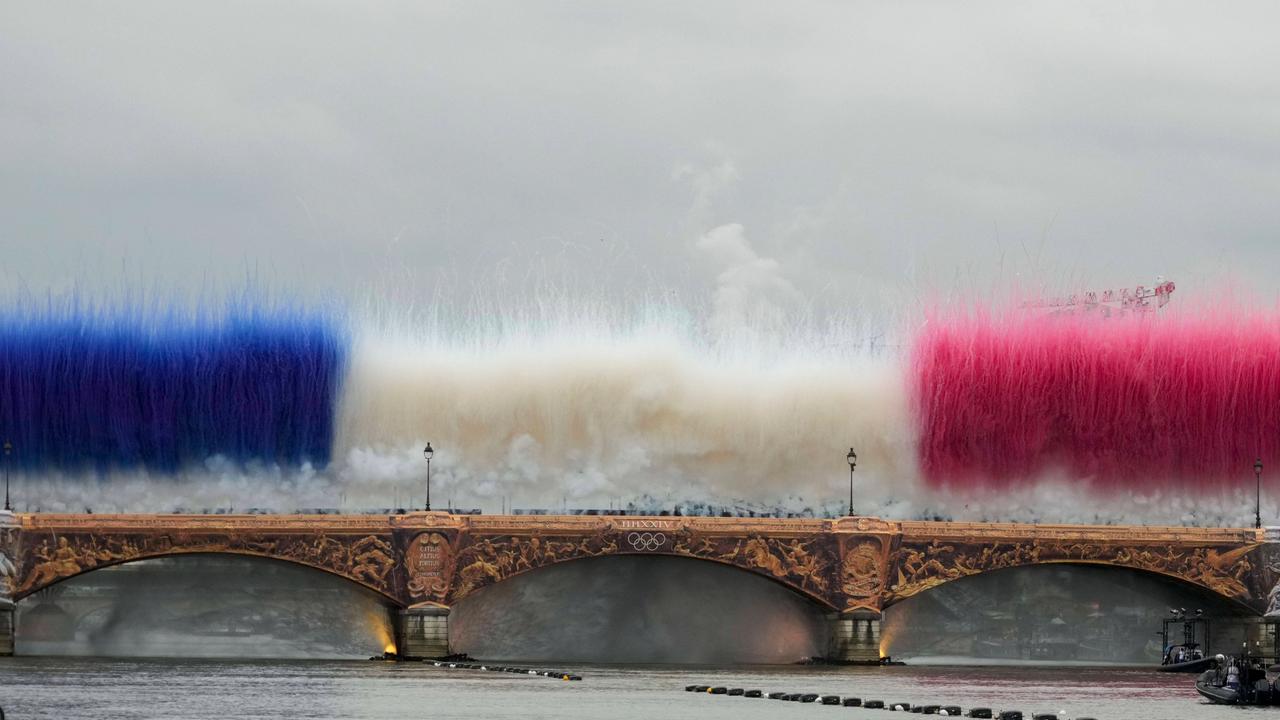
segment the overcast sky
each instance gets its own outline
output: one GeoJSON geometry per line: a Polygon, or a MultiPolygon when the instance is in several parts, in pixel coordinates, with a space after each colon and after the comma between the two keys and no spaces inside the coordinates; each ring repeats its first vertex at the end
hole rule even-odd
{"type": "Polygon", "coordinates": [[[769,295],[775,303],[892,303],[1012,281],[1106,288],[1172,277],[1183,291],[1235,281],[1273,301],[1280,250],[1280,5],[1272,3],[653,2],[271,2],[6,2],[0,5],[0,282],[5,290],[111,286],[139,279],[169,286],[230,282],[252,271],[282,288],[343,293],[390,285],[468,290],[473,284],[547,279],[585,292],[650,290],[729,303],[737,292],[769,295]]]}

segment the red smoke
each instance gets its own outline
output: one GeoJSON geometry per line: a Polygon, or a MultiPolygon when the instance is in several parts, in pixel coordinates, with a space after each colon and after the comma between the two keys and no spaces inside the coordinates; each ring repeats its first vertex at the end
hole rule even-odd
{"type": "Polygon", "coordinates": [[[1204,489],[1252,485],[1254,458],[1261,457],[1270,467],[1263,474],[1280,472],[1280,403],[1280,324],[1274,316],[1217,314],[1204,316],[1132,315],[1123,317],[1022,315],[931,318],[915,341],[912,380],[922,470],[931,485],[963,488],[1016,486],[1049,474],[1105,488],[1147,489],[1174,485],[1204,489]]]}

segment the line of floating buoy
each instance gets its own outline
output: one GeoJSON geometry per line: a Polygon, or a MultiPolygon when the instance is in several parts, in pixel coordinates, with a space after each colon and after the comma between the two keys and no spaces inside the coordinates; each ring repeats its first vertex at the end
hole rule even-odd
{"type": "MultiPolygon", "coordinates": [[[[975,707],[964,713],[959,705],[916,705],[906,702],[897,702],[889,704],[882,700],[874,699],[864,700],[858,697],[833,695],[821,695],[814,693],[764,692],[760,690],[694,684],[685,686],[687,692],[769,699],[851,707],[859,707],[948,717],[964,717],[988,720],[1024,720],[1023,712],[1015,710],[996,711],[986,707],[975,707]]],[[[1032,720],[1064,720],[1064,715],[1057,713],[1037,713],[1032,716],[1032,720]]],[[[1076,720],[1096,720],[1090,717],[1081,717],[1076,720]]]]}
{"type": "Polygon", "coordinates": [[[434,661],[429,661],[433,666],[448,669],[465,669],[526,675],[547,677],[564,681],[582,681],[582,676],[555,671],[543,671],[525,668],[475,663],[434,661]]]}

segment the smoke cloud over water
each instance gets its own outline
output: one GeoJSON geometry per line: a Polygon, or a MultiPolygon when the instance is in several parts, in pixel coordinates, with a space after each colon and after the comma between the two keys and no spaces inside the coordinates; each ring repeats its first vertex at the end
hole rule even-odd
{"type": "Polygon", "coordinates": [[[676,557],[622,556],[577,561],[549,567],[486,588],[457,604],[451,617],[451,647],[477,658],[491,659],[645,663],[793,663],[825,652],[821,612],[815,605],[780,585],[733,568],[676,557]]]}
{"type": "Polygon", "coordinates": [[[864,469],[857,479],[862,486],[892,487],[896,479],[914,476],[902,380],[888,361],[854,358],[847,360],[789,358],[770,365],[718,360],[656,334],[603,342],[567,339],[529,346],[513,343],[471,350],[372,341],[357,351],[340,413],[339,452],[354,482],[420,479],[424,472],[421,449],[428,438],[437,449],[433,479],[443,494],[456,489],[491,506],[501,495],[524,507],[559,507],[562,498],[601,507],[614,498],[630,500],[642,494],[665,500],[774,503],[788,495],[823,504],[848,480],[832,470],[832,458],[841,461],[850,444],[858,446],[864,469]]]}
{"type": "MultiPolygon", "coordinates": [[[[1122,317],[932,316],[913,333],[909,323],[827,322],[806,314],[782,268],[751,248],[740,226],[723,224],[693,246],[712,263],[719,289],[705,308],[688,308],[674,300],[642,303],[625,314],[557,295],[544,303],[408,310],[388,306],[328,315],[236,309],[237,325],[206,317],[174,330],[142,312],[120,314],[56,305],[48,312],[0,317],[0,334],[15,341],[0,350],[0,416],[13,441],[17,508],[44,511],[375,510],[423,505],[426,470],[421,448],[431,440],[433,505],[483,509],[631,507],[640,512],[695,505],[766,512],[842,513],[848,497],[846,451],[856,447],[855,510],[888,518],[1230,524],[1250,522],[1253,457],[1270,467],[1280,445],[1280,342],[1269,315],[1122,317]],[[69,345],[64,336],[74,327],[93,330],[69,345]],[[93,380],[87,386],[63,380],[67,372],[93,380]]],[[[1264,499],[1263,516],[1276,516],[1274,501],[1264,499]]]]}

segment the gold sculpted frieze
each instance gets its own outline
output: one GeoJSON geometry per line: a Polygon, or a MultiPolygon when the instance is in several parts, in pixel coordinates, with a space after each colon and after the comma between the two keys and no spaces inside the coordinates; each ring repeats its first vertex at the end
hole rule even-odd
{"type": "Polygon", "coordinates": [[[888,589],[891,600],[903,599],[951,580],[1004,568],[1045,563],[1070,562],[1110,565],[1138,569],[1172,576],[1207,588],[1221,595],[1243,601],[1252,599],[1247,579],[1253,567],[1247,556],[1256,546],[1187,548],[1168,545],[1118,545],[1087,541],[1045,540],[1037,539],[1025,542],[960,544],[939,541],[903,544],[894,557],[894,576],[888,589]]]}
{"type": "Polygon", "coordinates": [[[374,535],[287,534],[277,535],[256,532],[235,534],[184,531],[143,534],[92,534],[82,533],[44,534],[24,540],[23,564],[15,594],[23,596],[55,582],[94,568],[143,558],[188,553],[224,553],[253,555],[290,561],[317,567],[349,578],[389,595],[395,595],[390,576],[396,565],[396,554],[387,539],[374,535]]]}
{"type": "Polygon", "coordinates": [[[17,542],[18,532],[15,528],[5,527],[0,527],[0,598],[10,598],[16,590],[18,582],[18,565],[20,561],[17,550],[17,542]]]}
{"type": "Polygon", "coordinates": [[[441,601],[456,602],[478,589],[524,572],[566,560],[621,554],[661,554],[693,557],[734,565],[775,578],[811,595],[826,600],[832,589],[836,562],[829,537],[819,535],[806,537],[775,537],[756,535],[737,537],[701,532],[679,519],[653,524],[619,523],[608,529],[601,528],[594,533],[582,536],[541,534],[472,536],[457,553],[452,588],[444,593],[424,593],[420,596],[441,601]]]}

